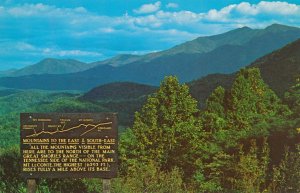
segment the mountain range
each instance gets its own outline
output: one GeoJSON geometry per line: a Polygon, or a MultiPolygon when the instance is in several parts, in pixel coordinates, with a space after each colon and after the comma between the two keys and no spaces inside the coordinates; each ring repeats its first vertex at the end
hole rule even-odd
{"type": "MultiPolygon", "coordinates": [[[[258,59],[249,65],[248,64],[247,68],[256,67],[260,69],[261,75],[263,79],[278,96],[283,97],[285,92],[291,88],[296,82],[296,78],[299,78],[300,74],[300,39],[287,45],[286,46],[258,59]]],[[[203,106],[205,101],[214,89],[218,86],[222,86],[226,88],[230,87],[234,79],[236,72],[231,74],[212,74],[205,77],[189,83],[190,87],[191,94],[200,102],[200,106],[203,106]]]]}
{"type": "MultiPolygon", "coordinates": [[[[260,69],[263,80],[269,85],[271,89],[275,91],[278,95],[282,97],[289,88],[295,84],[295,80],[300,77],[300,39],[289,44],[284,47],[258,59],[246,67],[247,68],[256,67],[260,69]]],[[[199,107],[204,107],[205,101],[212,92],[217,86],[222,86],[226,88],[230,88],[235,78],[236,72],[229,74],[211,74],[199,79],[195,80],[191,82],[187,83],[190,88],[191,95],[196,98],[199,103],[199,107]]],[[[127,83],[120,83],[116,84],[112,87],[108,86],[112,84],[110,84],[97,87],[91,90],[85,94],[82,98],[87,99],[92,96],[91,100],[95,101],[100,100],[105,100],[116,97],[112,92],[115,90],[119,91],[122,90],[130,90],[131,87],[134,87],[135,83],[127,83]]],[[[150,94],[152,89],[155,89],[151,86],[143,85],[144,86],[139,85],[135,91],[135,93],[139,93],[139,96],[150,94]],[[147,92],[143,92],[146,90],[147,92]]],[[[120,94],[118,99],[120,100],[124,94],[120,94]]]]}
{"type": "Polygon", "coordinates": [[[27,75],[46,74],[62,74],[78,72],[86,70],[95,66],[97,65],[92,63],[90,64],[84,63],[76,60],[70,59],[61,59],[47,58],[35,64],[27,66],[21,69],[15,70],[12,71],[6,74],[6,76],[22,76],[27,75]]]}
{"type": "MultiPolygon", "coordinates": [[[[253,29],[246,27],[237,29],[218,35],[203,37],[187,42],[164,51],[152,53],[140,56],[134,55],[120,55],[104,61],[89,63],[92,67],[86,70],[72,73],[54,74],[55,73],[33,74],[24,73],[22,76],[14,77],[6,77],[0,78],[0,86],[24,89],[34,88],[52,90],[88,90],[97,86],[113,82],[126,81],[154,85],[158,85],[161,80],[167,75],[176,75],[182,83],[198,79],[205,76],[202,80],[211,81],[209,77],[213,77],[217,75],[206,76],[213,73],[225,73],[230,74],[247,65],[259,58],[300,38],[300,28],[293,27],[276,24],[274,24],[263,29],[253,29]]],[[[34,64],[31,68],[34,68],[34,64]]]]}

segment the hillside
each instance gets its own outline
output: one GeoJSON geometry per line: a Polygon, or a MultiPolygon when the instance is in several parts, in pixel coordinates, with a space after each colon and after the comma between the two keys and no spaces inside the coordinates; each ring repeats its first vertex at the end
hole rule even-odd
{"type": "MultiPolygon", "coordinates": [[[[256,67],[260,68],[263,79],[275,92],[281,96],[293,84],[295,79],[300,73],[300,39],[276,51],[257,60],[247,67],[256,67]]],[[[101,106],[114,111],[120,111],[133,112],[140,108],[145,100],[145,96],[152,93],[156,88],[156,87],[126,82],[117,82],[99,86],[92,89],[85,94],[79,99],[82,101],[92,101],[101,103],[101,106]],[[142,100],[135,100],[139,98],[142,100]],[[124,109],[129,109],[128,111],[124,109]]],[[[205,101],[214,89],[218,86],[222,86],[226,88],[230,87],[234,79],[235,73],[231,74],[212,74],[188,83],[192,95],[199,103],[200,107],[204,107],[205,101]]],[[[131,115],[127,120],[131,123],[132,119],[131,115]]],[[[125,112],[121,114],[125,117],[125,112]]]]}
{"type": "MultiPolygon", "coordinates": [[[[275,91],[278,95],[282,97],[287,90],[295,83],[296,78],[300,76],[300,39],[292,43],[257,60],[246,68],[254,67],[258,67],[260,69],[263,80],[269,85],[271,89],[275,91]]],[[[235,73],[227,75],[225,74],[220,74],[210,75],[192,82],[189,84],[192,95],[199,101],[201,107],[204,105],[206,99],[217,86],[222,86],[226,88],[230,87],[234,79],[235,73]]]]}
{"type": "Polygon", "coordinates": [[[286,90],[290,88],[291,86],[295,84],[295,80],[300,76],[300,39],[288,45],[283,48],[276,51],[259,59],[248,67],[256,67],[260,68],[262,76],[265,82],[270,85],[270,87],[280,95],[282,96],[286,90]]]}
{"type": "Polygon", "coordinates": [[[248,44],[248,43],[253,44],[253,42],[262,38],[265,38],[271,34],[276,42],[270,41],[268,39],[265,45],[269,45],[270,47],[274,46],[278,48],[267,48],[273,50],[277,49],[281,47],[285,44],[287,44],[283,42],[296,40],[299,35],[299,28],[277,24],[274,24],[269,26],[264,29],[252,29],[248,27],[244,27],[235,29],[222,34],[215,35],[209,36],[199,37],[193,40],[175,46],[169,49],[140,56],[138,55],[122,54],[107,60],[101,61],[95,63],[102,65],[120,66],[128,64],[135,62],[149,62],[161,57],[170,56],[174,56],[178,54],[203,54],[211,52],[216,49],[227,45],[236,46],[242,46],[248,44]],[[280,44],[281,46],[276,46],[276,44],[280,44]]]}
{"type": "Polygon", "coordinates": [[[121,56],[110,60],[115,62],[115,65],[107,61],[103,63],[94,63],[95,67],[81,72],[57,75],[36,75],[8,78],[0,78],[0,86],[25,89],[32,88],[55,90],[89,90],[94,87],[100,85],[113,82],[122,82],[126,81],[154,85],[158,85],[161,80],[167,75],[176,75],[183,82],[188,82],[205,76],[209,74],[220,73],[232,73],[256,60],[256,59],[284,46],[285,45],[300,38],[300,29],[298,28],[275,24],[263,29],[253,29],[245,27],[222,34],[208,37],[204,37],[188,42],[165,51],[150,54],[139,57],[128,55],[121,56]],[[125,60],[130,63],[120,61],[125,60]]]}
{"type": "Polygon", "coordinates": [[[8,76],[17,70],[18,69],[7,69],[9,70],[0,71],[0,77],[4,77],[8,76]]]}
{"type": "Polygon", "coordinates": [[[99,61],[91,63],[93,66],[110,65],[116,67],[122,66],[127,64],[130,63],[137,61],[141,58],[143,57],[138,55],[125,54],[121,54],[114,57],[103,61],[99,61]]]}
{"type": "Polygon", "coordinates": [[[94,64],[87,64],[76,60],[68,59],[59,59],[47,58],[37,63],[12,72],[8,74],[5,75],[8,76],[22,76],[26,75],[43,74],[63,74],[77,72],[81,71],[86,70],[94,66],[94,64]]]}
{"type": "MultiPolygon", "coordinates": [[[[260,69],[262,77],[267,84],[281,97],[295,82],[295,78],[300,76],[300,39],[292,43],[257,60],[248,66],[246,67],[257,67],[260,69]]],[[[204,107],[205,101],[212,92],[217,86],[222,86],[226,88],[230,87],[235,77],[235,73],[230,74],[212,74],[188,83],[192,96],[198,100],[200,107],[204,107]]],[[[98,93],[94,93],[96,98],[98,97],[103,99],[116,98],[115,93],[109,92],[105,89],[99,89],[104,92],[98,93]]],[[[121,84],[115,84],[119,86],[115,90],[126,90],[126,86],[121,84]]],[[[108,84],[96,88],[109,88],[108,84]]],[[[139,93],[144,93],[140,89],[139,93]]],[[[119,98],[122,94],[120,93],[119,98]]]]}
{"type": "Polygon", "coordinates": [[[187,83],[190,88],[190,92],[193,97],[198,101],[198,106],[202,109],[205,105],[206,100],[210,95],[216,87],[221,86],[227,89],[230,88],[234,80],[235,74],[212,74],[197,80],[187,83]]]}
{"type": "Polygon", "coordinates": [[[82,96],[81,99],[86,100],[93,101],[97,101],[101,100],[105,101],[116,100],[121,100],[136,99],[150,94],[154,92],[157,88],[151,86],[139,84],[127,82],[119,82],[115,83],[112,83],[104,85],[99,86],[95,88],[94,88],[82,96]]]}
{"type": "Polygon", "coordinates": [[[206,53],[211,51],[221,46],[228,45],[242,45],[249,41],[256,36],[258,36],[261,31],[262,30],[252,29],[248,27],[243,27],[225,33],[223,34],[196,38],[195,40],[189,41],[180,45],[174,47],[166,51],[162,52],[167,54],[172,55],[180,53],[206,53]]]}

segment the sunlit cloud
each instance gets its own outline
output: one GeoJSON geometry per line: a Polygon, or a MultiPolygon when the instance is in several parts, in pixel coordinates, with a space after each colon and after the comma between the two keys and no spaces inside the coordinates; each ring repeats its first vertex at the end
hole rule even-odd
{"type": "Polygon", "coordinates": [[[168,8],[178,8],[180,6],[178,4],[174,3],[169,3],[165,6],[168,8]]]}
{"type": "Polygon", "coordinates": [[[134,10],[135,13],[140,14],[144,14],[151,13],[155,12],[159,10],[161,6],[161,2],[159,1],[153,4],[145,4],[140,7],[139,8],[134,10]]]}
{"type": "Polygon", "coordinates": [[[20,4],[7,6],[4,4],[0,6],[0,30],[1,34],[0,41],[0,62],[3,62],[8,57],[12,60],[20,61],[24,58],[61,57],[66,57],[70,58],[75,57],[80,60],[88,61],[105,59],[120,53],[145,53],[152,50],[163,50],[184,42],[191,40],[200,36],[211,35],[225,32],[239,27],[248,26],[254,28],[263,28],[270,24],[277,23],[295,26],[300,26],[300,5],[281,1],[263,1],[256,3],[246,2],[242,2],[235,4],[229,4],[223,7],[216,9],[210,9],[200,12],[182,9],[178,4],[170,2],[157,1],[157,2],[142,5],[138,5],[131,11],[117,15],[110,15],[94,12],[85,7],[79,6],[70,8],[66,7],[60,7],[56,5],[48,5],[43,3],[31,4],[20,4]]]}

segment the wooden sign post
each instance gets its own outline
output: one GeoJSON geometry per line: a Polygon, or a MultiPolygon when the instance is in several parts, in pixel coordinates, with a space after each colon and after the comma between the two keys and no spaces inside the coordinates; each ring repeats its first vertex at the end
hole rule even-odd
{"type": "Polygon", "coordinates": [[[110,179],[103,179],[103,193],[110,193],[111,191],[110,192],[111,188],[111,183],[110,179]]]}
{"type": "Polygon", "coordinates": [[[118,139],[117,124],[117,119],[116,114],[112,113],[53,113],[49,114],[31,113],[22,113],[20,118],[21,122],[21,143],[22,169],[21,175],[28,179],[28,192],[36,192],[36,181],[33,179],[44,178],[103,178],[103,192],[110,192],[110,178],[116,177],[117,173],[117,143],[118,139]]]}
{"type": "Polygon", "coordinates": [[[37,187],[36,180],[34,179],[27,179],[27,193],[36,193],[37,187]]]}

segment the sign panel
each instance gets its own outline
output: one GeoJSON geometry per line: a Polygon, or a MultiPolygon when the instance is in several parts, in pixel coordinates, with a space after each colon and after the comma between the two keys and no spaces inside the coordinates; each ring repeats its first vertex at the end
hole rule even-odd
{"type": "Polygon", "coordinates": [[[52,113],[48,114],[36,113],[21,113],[20,117],[21,137],[22,176],[28,178],[83,178],[87,177],[100,178],[111,178],[116,177],[117,171],[117,119],[116,114],[112,113],[52,113]]]}

